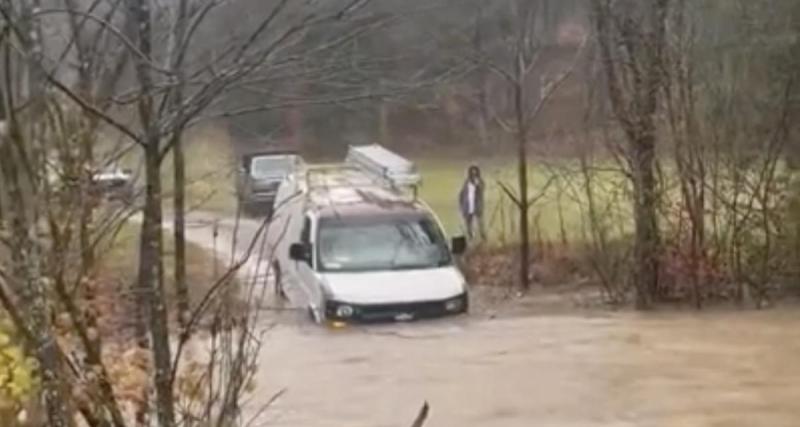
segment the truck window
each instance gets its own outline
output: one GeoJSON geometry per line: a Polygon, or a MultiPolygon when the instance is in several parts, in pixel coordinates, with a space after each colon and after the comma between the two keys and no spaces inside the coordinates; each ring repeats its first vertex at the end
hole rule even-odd
{"type": "Polygon", "coordinates": [[[249,169],[251,177],[257,179],[270,179],[281,178],[293,170],[293,156],[283,155],[271,155],[269,156],[264,156],[254,157],[251,161],[249,169]]]}

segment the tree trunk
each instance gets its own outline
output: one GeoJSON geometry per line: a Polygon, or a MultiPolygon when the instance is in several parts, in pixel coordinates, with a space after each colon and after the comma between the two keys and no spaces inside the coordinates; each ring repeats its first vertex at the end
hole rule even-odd
{"type": "Polygon", "coordinates": [[[390,107],[387,100],[381,100],[379,104],[378,111],[379,116],[378,120],[379,128],[378,132],[379,134],[379,141],[382,145],[391,147],[392,145],[390,129],[390,107]]]}
{"type": "Polygon", "coordinates": [[[88,132],[83,136],[80,163],[83,167],[81,171],[80,196],[81,211],[79,221],[79,241],[82,266],[84,270],[91,273],[94,268],[95,260],[95,256],[92,241],[92,231],[91,226],[93,222],[94,210],[91,190],[93,178],[94,156],[93,147],[94,143],[93,136],[88,132]]]}
{"type": "Polygon", "coordinates": [[[524,87],[520,81],[514,89],[517,135],[517,167],[519,194],[518,206],[520,229],[520,268],[519,272],[520,285],[524,291],[528,291],[530,287],[530,236],[529,213],[530,204],[528,194],[527,136],[528,124],[525,115],[524,99],[524,87]]]}
{"type": "MultiPolygon", "coordinates": [[[[701,270],[706,253],[705,246],[705,192],[706,176],[705,153],[703,141],[699,136],[696,118],[692,56],[694,44],[694,30],[685,18],[686,9],[685,0],[678,0],[676,4],[672,27],[675,36],[666,57],[667,85],[664,91],[666,100],[667,116],[672,133],[675,162],[677,169],[683,206],[689,220],[689,273],[696,309],[702,308],[701,270]]],[[[682,250],[684,236],[679,233],[679,244],[682,250]]]]}
{"type": "Polygon", "coordinates": [[[186,280],[186,249],[185,226],[185,189],[186,185],[185,170],[185,161],[183,148],[182,135],[178,134],[174,138],[172,147],[174,164],[174,227],[175,263],[174,278],[177,302],[178,320],[181,328],[185,328],[189,320],[190,310],[188,287],[186,280]]]}
{"type": "MultiPolygon", "coordinates": [[[[177,302],[178,322],[181,329],[185,331],[189,321],[190,309],[188,290],[188,285],[186,281],[186,253],[185,220],[186,211],[185,200],[186,183],[185,160],[183,142],[183,126],[179,123],[173,135],[172,143],[174,175],[174,227],[175,263],[174,278],[177,302]]],[[[184,84],[183,59],[186,53],[180,51],[186,36],[188,0],[179,0],[176,18],[172,36],[171,50],[170,54],[171,66],[178,82],[172,97],[172,104],[175,111],[180,111],[183,100],[184,84]]]]}
{"type": "Polygon", "coordinates": [[[11,223],[13,276],[22,286],[17,290],[21,296],[19,303],[26,319],[35,347],[29,350],[38,358],[41,385],[39,393],[49,426],[68,427],[72,425],[70,402],[62,381],[62,369],[60,353],[51,324],[51,309],[48,299],[47,281],[39,238],[40,232],[40,200],[36,197],[39,183],[47,177],[33,175],[42,173],[44,166],[36,162],[42,150],[42,137],[37,130],[37,120],[43,116],[45,106],[43,71],[38,65],[42,58],[43,52],[41,41],[42,29],[40,19],[33,16],[33,12],[41,7],[40,0],[33,0],[28,3],[22,1],[20,14],[30,27],[24,29],[27,37],[23,39],[23,49],[31,54],[30,62],[15,62],[11,52],[12,46],[7,44],[3,50],[3,98],[0,102],[4,105],[5,127],[0,135],[0,176],[7,193],[8,210],[5,214],[11,223]],[[21,101],[26,105],[26,117],[20,119],[15,112],[15,85],[22,93],[21,101]],[[12,69],[17,65],[21,66],[17,76],[12,69]]]}
{"type": "Polygon", "coordinates": [[[638,18],[633,5],[594,0],[592,4],[597,38],[613,111],[628,141],[627,155],[631,170],[633,189],[633,207],[635,228],[633,280],[636,288],[636,304],[639,309],[650,308],[657,296],[661,245],[658,224],[658,189],[655,175],[656,151],[656,118],[659,94],[662,89],[664,74],[663,53],[666,42],[666,19],[669,0],[654,0],[636,3],[647,19],[638,18]]]}
{"type": "Polygon", "coordinates": [[[16,290],[20,296],[21,305],[35,348],[29,349],[35,354],[40,366],[39,372],[41,380],[40,397],[47,416],[48,426],[67,427],[72,425],[67,396],[63,391],[61,359],[50,320],[50,306],[48,302],[47,280],[44,274],[41,248],[38,241],[39,229],[39,201],[35,196],[36,182],[40,177],[34,177],[25,172],[39,171],[34,165],[31,169],[17,167],[32,161],[31,145],[22,140],[23,136],[14,119],[9,119],[9,134],[0,138],[0,170],[10,207],[7,213],[11,225],[12,245],[16,250],[12,260],[14,265],[13,276],[22,286],[16,290]]]}
{"type": "Polygon", "coordinates": [[[142,94],[138,104],[139,116],[144,132],[144,138],[139,142],[143,147],[146,179],[145,202],[139,252],[138,303],[137,336],[140,346],[147,347],[147,331],[149,334],[154,366],[154,378],[156,397],[156,413],[159,427],[173,427],[175,418],[174,401],[172,388],[171,355],[169,336],[169,325],[168,310],[164,296],[163,249],[163,227],[161,171],[161,149],[159,129],[156,120],[154,108],[152,71],[150,65],[152,58],[152,35],[150,2],[146,0],[128,0],[129,12],[138,31],[139,56],[136,60],[136,71],[142,94]]]}
{"type": "Polygon", "coordinates": [[[657,186],[654,169],[655,165],[655,135],[651,133],[642,136],[632,143],[634,173],[634,209],[635,231],[634,254],[635,254],[634,281],[637,287],[637,295],[636,304],[638,309],[645,309],[651,307],[657,294],[659,273],[660,245],[660,236],[657,221],[657,186]]]}
{"type": "Polygon", "coordinates": [[[171,387],[171,354],[170,350],[168,313],[164,296],[162,214],[162,195],[160,169],[160,157],[158,139],[148,141],[145,148],[145,163],[146,183],[144,216],[141,234],[140,249],[138,290],[140,319],[137,323],[137,330],[140,346],[146,347],[148,330],[151,343],[155,371],[154,376],[157,402],[156,409],[160,427],[168,427],[174,425],[174,405],[171,387]]]}

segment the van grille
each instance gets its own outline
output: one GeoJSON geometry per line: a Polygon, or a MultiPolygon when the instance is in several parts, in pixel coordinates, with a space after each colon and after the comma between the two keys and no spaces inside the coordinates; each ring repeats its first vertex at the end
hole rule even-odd
{"type": "Polygon", "coordinates": [[[348,319],[340,319],[336,312],[337,308],[345,303],[333,301],[328,301],[326,305],[326,318],[336,320],[353,320],[365,322],[389,322],[399,320],[413,320],[434,318],[449,315],[459,314],[467,311],[467,297],[464,295],[458,298],[463,298],[462,310],[455,312],[448,311],[445,307],[446,302],[454,298],[440,301],[430,301],[406,303],[368,305],[358,305],[346,304],[353,307],[354,311],[354,315],[348,319]],[[406,316],[412,317],[408,319],[401,319],[406,316]]]}

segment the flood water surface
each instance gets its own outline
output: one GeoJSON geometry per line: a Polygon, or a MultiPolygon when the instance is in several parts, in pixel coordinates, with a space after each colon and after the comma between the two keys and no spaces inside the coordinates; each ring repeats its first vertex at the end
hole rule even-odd
{"type": "MultiPolygon", "coordinates": [[[[800,427],[800,308],[745,312],[615,313],[560,315],[542,315],[544,303],[528,309],[536,316],[489,320],[478,316],[432,322],[331,330],[311,324],[301,313],[274,320],[261,351],[254,399],[244,412],[248,420],[275,393],[286,390],[279,400],[251,424],[282,427],[409,427],[424,400],[432,407],[426,427],[528,427],[532,426],[587,427],[706,427],[749,426],[800,427]]],[[[220,242],[210,241],[211,231],[192,227],[191,239],[212,249],[229,245],[233,239],[221,233],[220,242]]],[[[260,225],[254,221],[242,221],[241,233],[252,236],[260,225]]],[[[256,265],[246,268],[244,276],[269,276],[256,265]]]]}
{"type": "Polygon", "coordinates": [[[423,402],[428,401],[432,410],[426,426],[528,427],[533,426],[787,426],[800,426],[800,314],[787,309],[759,312],[652,314],[612,314],[596,316],[556,316],[493,320],[464,319],[333,331],[310,325],[283,325],[270,332],[261,355],[257,402],[284,388],[287,393],[257,421],[256,425],[304,427],[370,427],[409,426],[423,402]]]}

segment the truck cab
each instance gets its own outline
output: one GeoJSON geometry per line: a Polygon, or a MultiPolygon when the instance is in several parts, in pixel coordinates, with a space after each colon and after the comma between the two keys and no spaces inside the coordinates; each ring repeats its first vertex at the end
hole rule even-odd
{"type": "Polygon", "coordinates": [[[275,199],[279,186],[285,177],[299,167],[302,163],[302,158],[293,151],[289,150],[265,150],[246,154],[241,156],[237,178],[236,189],[240,210],[244,213],[250,215],[260,214],[271,215],[275,199]]]}
{"type": "Polygon", "coordinates": [[[409,162],[378,146],[352,147],[345,165],[310,167],[288,178],[281,186],[269,235],[280,237],[273,247],[276,284],[284,294],[298,295],[314,320],[347,322],[404,321],[465,313],[468,309],[467,283],[455,264],[456,256],[465,250],[466,240],[460,236],[448,241],[434,212],[411,191],[401,189],[409,174],[395,173],[409,162]],[[366,154],[358,160],[358,153],[366,154]],[[377,168],[386,169],[378,174],[377,168]],[[286,292],[290,286],[294,292],[286,292]]]}

